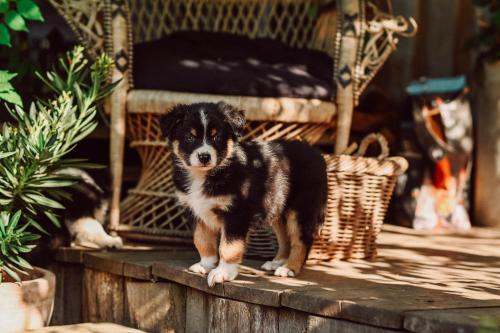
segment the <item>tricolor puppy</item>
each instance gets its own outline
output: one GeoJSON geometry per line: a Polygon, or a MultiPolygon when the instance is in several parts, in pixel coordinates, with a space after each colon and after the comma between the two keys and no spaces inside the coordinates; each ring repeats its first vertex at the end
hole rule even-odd
{"type": "Polygon", "coordinates": [[[318,224],[322,222],[327,190],[325,162],[319,151],[304,143],[297,141],[280,141],[264,142],[260,141],[238,142],[245,125],[244,112],[220,102],[176,106],[161,119],[161,128],[173,152],[174,176],[178,199],[189,207],[195,221],[194,242],[202,260],[188,268],[194,272],[208,274],[208,282],[210,286],[235,279],[245,250],[245,242],[250,226],[257,224],[270,224],[278,237],[279,248],[276,257],[262,266],[265,270],[273,270],[276,276],[294,276],[299,273],[305,260],[318,224]]]}

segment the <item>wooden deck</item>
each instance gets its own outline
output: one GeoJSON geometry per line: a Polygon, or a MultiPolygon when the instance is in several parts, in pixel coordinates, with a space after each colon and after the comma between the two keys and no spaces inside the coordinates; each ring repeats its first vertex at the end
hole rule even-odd
{"type": "Polygon", "coordinates": [[[500,230],[478,230],[462,235],[430,235],[387,225],[381,235],[379,256],[375,262],[359,261],[324,263],[308,266],[298,278],[278,278],[259,270],[260,261],[246,260],[236,281],[211,288],[207,286],[205,277],[187,272],[186,268],[198,259],[191,250],[169,248],[151,250],[131,248],[125,251],[109,252],[85,252],[67,248],[59,253],[60,262],[55,268],[58,279],[58,297],[54,320],[54,324],[67,324],[86,321],[109,321],[151,332],[170,330],[192,332],[218,331],[233,332],[237,329],[248,332],[386,332],[500,332],[500,230]]]}

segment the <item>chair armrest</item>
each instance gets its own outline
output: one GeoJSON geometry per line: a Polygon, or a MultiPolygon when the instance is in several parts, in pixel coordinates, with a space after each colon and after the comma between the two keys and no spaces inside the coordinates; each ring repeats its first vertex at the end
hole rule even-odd
{"type": "Polygon", "coordinates": [[[109,8],[110,4],[110,0],[90,0],[82,1],[60,0],[49,0],[49,2],[65,20],[77,37],[78,41],[83,45],[89,55],[93,58],[104,51],[111,55],[111,44],[108,37],[111,33],[110,18],[111,14],[109,8]]]}

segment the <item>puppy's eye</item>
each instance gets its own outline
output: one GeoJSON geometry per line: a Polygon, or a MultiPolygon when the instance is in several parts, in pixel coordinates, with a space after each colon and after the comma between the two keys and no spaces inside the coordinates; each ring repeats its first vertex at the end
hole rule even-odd
{"type": "Polygon", "coordinates": [[[186,139],[186,141],[190,142],[194,141],[195,137],[189,132],[187,132],[185,137],[186,139]]]}
{"type": "Polygon", "coordinates": [[[220,134],[217,134],[213,137],[214,141],[220,141],[221,139],[221,138],[220,134]]]}

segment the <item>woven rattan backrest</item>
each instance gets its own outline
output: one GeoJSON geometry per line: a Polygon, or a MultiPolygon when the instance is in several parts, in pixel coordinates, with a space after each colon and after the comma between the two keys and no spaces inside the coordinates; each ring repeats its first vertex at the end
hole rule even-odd
{"type": "Polygon", "coordinates": [[[138,43],[158,39],[175,31],[198,30],[221,32],[243,35],[253,38],[273,38],[292,46],[301,48],[314,46],[313,37],[319,9],[320,0],[130,0],[130,10],[133,42],[138,43]]]}

